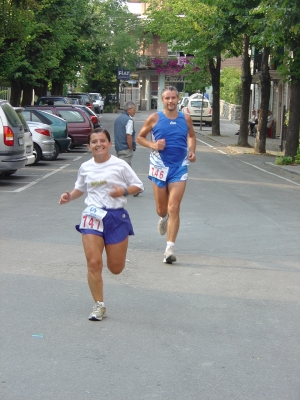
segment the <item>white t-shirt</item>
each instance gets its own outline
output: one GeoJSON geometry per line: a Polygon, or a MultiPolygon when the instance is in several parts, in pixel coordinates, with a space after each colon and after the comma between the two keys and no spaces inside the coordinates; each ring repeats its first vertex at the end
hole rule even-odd
{"type": "Polygon", "coordinates": [[[88,194],[85,200],[86,206],[95,205],[96,207],[117,208],[123,208],[127,202],[127,198],[123,196],[114,198],[109,195],[109,192],[113,190],[113,185],[119,186],[125,188],[133,185],[138,187],[142,190],[144,190],[143,184],[129,165],[123,160],[111,155],[108,161],[101,163],[96,163],[93,158],[82,164],[78,172],[77,180],[75,184],[75,188],[88,194]]]}

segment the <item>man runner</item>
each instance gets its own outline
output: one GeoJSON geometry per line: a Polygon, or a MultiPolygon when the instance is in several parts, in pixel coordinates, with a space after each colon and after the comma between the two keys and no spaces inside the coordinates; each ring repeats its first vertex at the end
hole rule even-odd
{"type": "Polygon", "coordinates": [[[165,250],[163,262],[171,264],[177,259],[174,253],[175,241],[178,233],[180,222],[179,211],[180,213],[180,204],[183,197],[188,177],[188,164],[195,161],[196,139],[191,117],[187,114],[177,111],[179,96],[177,89],[171,85],[162,90],[163,111],[155,112],[149,116],[138,134],[137,141],[140,145],[152,149],[150,156],[150,161],[149,178],[152,182],[156,206],[157,213],[160,217],[158,228],[159,234],[164,235],[167,231],[167,245],[165,250]],[[146,138],[150,131],[152,134],[152,141],[146,138]]]}

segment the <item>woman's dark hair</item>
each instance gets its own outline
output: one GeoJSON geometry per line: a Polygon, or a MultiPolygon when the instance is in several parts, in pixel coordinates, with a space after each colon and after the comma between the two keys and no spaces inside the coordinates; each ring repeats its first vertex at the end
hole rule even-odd
{"type": "Polygon", "coordinates": [[[97,128],[93,130],[88,136],[88,144],[90,144],[91,136],[94,133],[101,133],[105,134],[105,135],[107,138],[109,142],[111,142],[111,138],[109,132],[105,129],[101,128],[97,128]]]}

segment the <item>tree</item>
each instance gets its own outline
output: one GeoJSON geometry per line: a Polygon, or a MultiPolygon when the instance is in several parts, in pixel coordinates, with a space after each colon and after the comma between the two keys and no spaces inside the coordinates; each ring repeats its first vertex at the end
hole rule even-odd
{"type": "Polygon", "coordinates": [[[270,47],[275,53],[277,60],[281,64],[277,70],[281,73],[282,79],[290,83],[291,92],[290,96],[289,113],[289,123],[287,131],[285,151],[285,156],[295,157],[299,146],[300,108],[300,15],[299,2],[296,0],[262,0],[259,7],[252,13],[264,13],[264,18],[256,28],[256,42],[258,46],[264,43],[265,47],[270,47]],[[275,51],[280,47],[284,49],[283,54],[275,51]]]}
{"type": "Polygon", "coordinates": [[[210,71],[213,95],[212,108],[213,108],[212,125],[212,135],[216,136],[220,135],[220,108],[219,104],[220,98],[220,79],[221,57],[224,53],[226,57],[241,54],[241,38],[237,33],[236,22],[231,13],[227,12],[228,8],[227,3],[221,0],[195,2],[191,0],[187,0],[183,2],[179,0],[168,0],[163,2],[152,0],[148,9],[149,19],[149,29],[160,36],[162,40],[171,43],[176,39],[176,45],[172,47],[187,54],[194,54],[196,62],[199,68],[210,71]]]}

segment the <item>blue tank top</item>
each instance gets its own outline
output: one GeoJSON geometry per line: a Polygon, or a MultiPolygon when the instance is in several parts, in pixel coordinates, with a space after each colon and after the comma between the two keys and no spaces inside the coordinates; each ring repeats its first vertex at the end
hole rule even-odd
{"type": "Polygon", "coordinates": [[[163,112],[160,111],[157,113],[159,118],[157,123],[152,130],[152,138],[154,142],[160,139],[166,139],[166,146],[164,150],[157,152],[155,151],[151,153],[150,162],[155,163],[155,159],[157,158],[157,165],[161,165],[161,161],[165,167],[169,167],[180,166],[188,164],[187,154],[188,154],[187,144],[188,128],[183,112],[178,112],[178,117],[175,119],[168,119],[163,112]]]}

